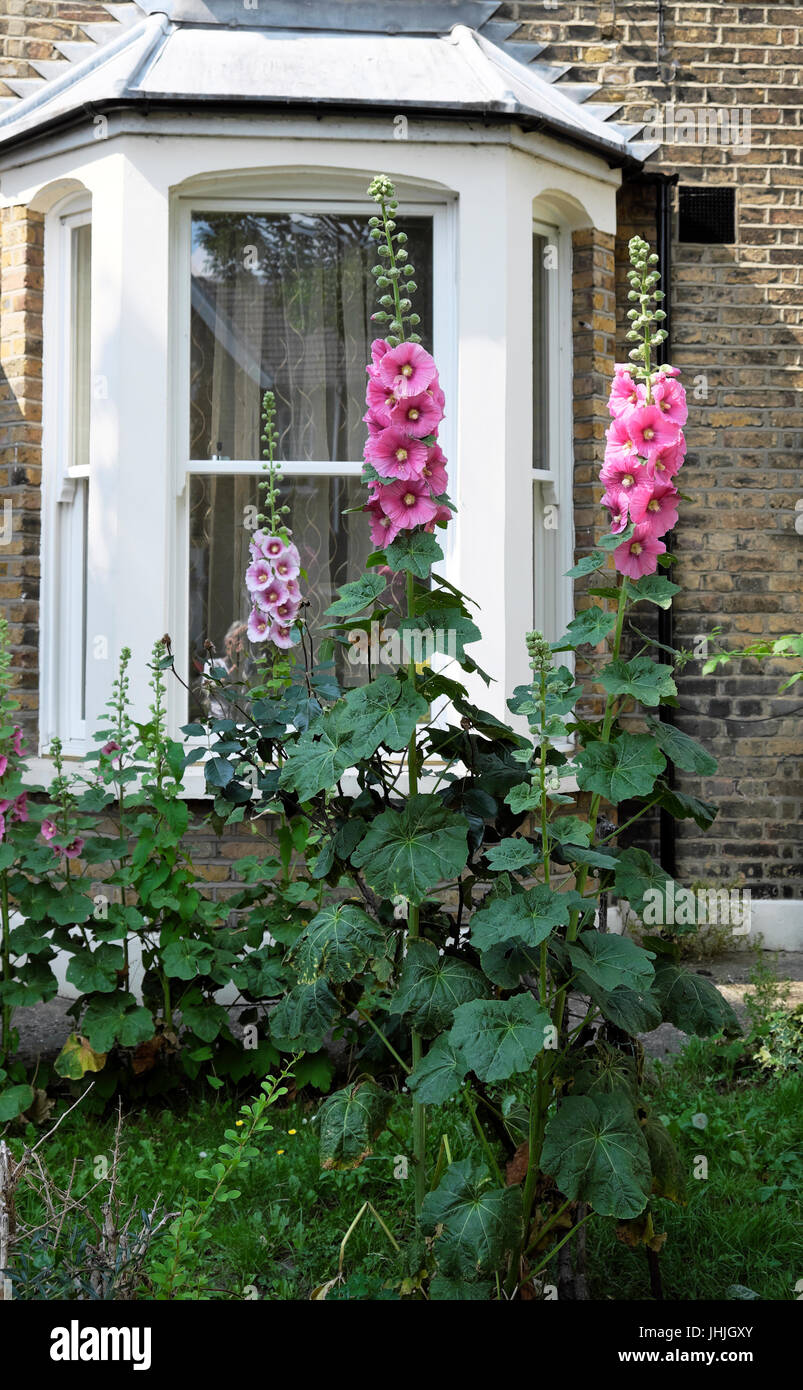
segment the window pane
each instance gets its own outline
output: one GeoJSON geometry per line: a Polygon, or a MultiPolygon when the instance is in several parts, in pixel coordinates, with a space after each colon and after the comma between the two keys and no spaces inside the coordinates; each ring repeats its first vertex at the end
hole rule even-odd
{"type": "Polygon", "coordinates": [[[71,403],[72,419],[70,464],[76,466],[87,466],[89,462],[89,426],[91,393],[90,364],[90,294],[91,226],[87,223],[73,228],[71,234],[71,290],[70,323],[72,352],[71,371],[71,403]]]}
{"type": "Polygon", "coordinates": [[[549,392],[547,338],[548,330],[548,295],[546,257],[548,243],[546,237],[534,233],[532,274],[533,290],[533,378],[532,389],[533,411],[533,468],[549,469],[549,392]]]}
{"type": "MultiPolygon", "coordinates": [[[[210,658],[204,644],[210,640],[218,658],[213,664],[228,666],[234,680],[247,678],[263,644],[250,646],[245,637],[245,623],[251,606],[243,577],[249,561],[248,548],[252,533],[246,524],[258,503],[258,475],[217,476],[196,474],[190,477],[190,637],[189,668],[193,676],[190,715],[195,718],[206,710],[199,678],[210,658]]],[[[322,612],[335,599],[338,586],[358,578],[372,549],[367,518],[358,513],[343,515],[344,509],[360,505],[365,499],[365,488],[358,477],[326,477],[305,475],[285,478],[281,486],[281,501],[291,509],[287,519],[308,578],[301,581],[304,597],[311,601],[307,619],[317,627],[322,612]]],[[[338,674],[342,680],[356,681],[355,669],[344,662],[338,674]]]]}
{"type": "MultiPolygon", "coordinates": [[[[366,217],[322,214],[196,213],[192,225],[190,456],[195,458],[259,459],[261,398],[266,389],[275,391],[280,458],[286,460],[341,461],[361,459],[365,435],[365,365],[369,357],[375,294],[370,268],[377,260],[366,217]]],[[[431,337],[432,230],[430,218],[407,218],[404,224],[417,285],[416,310],[421,316],[421,336],[429,346],[431,337]]]]}

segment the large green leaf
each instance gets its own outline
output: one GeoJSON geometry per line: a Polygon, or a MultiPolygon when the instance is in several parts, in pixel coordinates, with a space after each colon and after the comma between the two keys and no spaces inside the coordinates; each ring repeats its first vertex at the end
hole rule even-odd
{"type": "Polygon", "coordinates": [[[314,1052],[320,1048],[335,1019],[340,1014],[340,1008],[325,979],[319,978],[312,982],[298,985],[282,999],[270,1016],[271,1039],[280,1050],[314,1052]]]}
{"type": "Polygon", "coordinates": [[[352,732],[352,718],[344,703],[335,706],[308,728],[288,749],[287,755],[280,777],[280,785],[296,792],[302,801],[309,800],[319,791],[332,788],[357,758],[352,732]]]}
{"type": "Polygon", "coordinates": [[[325,1099],[318,1113],[321,1167],[327,1170],[355,1169],[373,1150],[373,1142],[382,1129],[393,1099],[369,1077],[335,1093],[325,1099]]]}
{"type": "Polygon", "coordinates": [[[475,1072],[481,1081],[498,1081],[528,1070],[535,1056],[543,1049],[551,1027],[550,1017],[530,993],[522,993],[505,1000],[477,1000],[460,1006],[457,1010],[449,1037],[452,1044],[461,1050],[469,1069],[475,1072]]]}
{"type": "Polygon", "coordinates": [[[434,535],[418,529],[414,531],[404,530],[387,549],[386,555],[389,567],[395,572],[406,571],[421,579],[427,579],[434,564],[443,559],[443,553],[434,535]]]}
{"type": "Polygon", "coordinates": [[[577,941],[566,946],[574,969],[593,984],[611,992],[621,985],[637,991],[649,988],[653,978],[652,955],[627,937],[609,933],[601,933],[595,930],[588,930],[581,933],[577,941]]]}
{"type": "Polygon", "coordinates": [[[660,893],[662,901],[665,901],[667,887],[672,881],[663,869],[646,851],[630,847],[621,852],[617,863],[614,886],[618,897],[625,898],[638,914],[642,913],[645,903],[645,895],[650,894],[648,901],[653,901],[655,893],[660,893]]]}
{"type": "Polygon", "coordinates": [[[606,1095],[567,1097],[547,1124],[541,1163],[542,1170],[553,1178],[564,1195],[572,1200],[587,1201],[597,1213],[625,1219],[636,1216],[645,1208],[650,1191],[652,1176],[647,1145],[630,1103],[620,1092],[606,1095]]]}
{"type": "Polygon", "coordinates": [[[568,923],[573,900],[568,895],[555,892],[542,883],[528,890],[505,897],[498,897],[478,910],[471,919],[470,934],[472,943],[481,953],[498,944],[511,943],[532,949],[545,940],[556,926],[568,923]]]}
{"type": "Polygon", "coordinates": [[[629,662],[618,660],[610,662],[599,674],[598,681],[609,694],[631,696],[645,706],[658,706],[662,699],[678,694],[670,666],[654,662],[650,657],[640,656],[629,662]]]}
{"type": "Polygon", "coordinates": [[[125,962],[122,947],[102,943],[93,951],[88,948],[83,948],[72,957],[66,969],[66,980],[82,994],[88,994],[96,992],[110,992],[116,989],[119,981],[117,972],[122,971],[125,962]]]}
{"type": "Polygon", "coordinates": [[[483,1168],[466,1159],[451,1164],[437,1188],[426,1196],[420,1214],[421,1227],[426,1235],[438,1235],[436,1250],[445,1272],[468,1274],[498,1270],[507,1252],[515,1247],[521,1234],[521,1189],[517,1186],[503,1188],[493,1187],[483,1168]]]}
{"type": "Polygon", "coordinates": [[[48,963],[41,959],[34,957],[28,959],[23,966],[15,965],[11,978],[0,984],[0,998],[6,1004],[12,1007],[26,1007],[52,999],[58,991],[58,982],[48,963]]]}
{"type": "Polygon", "coordinates": [[[153,1016],[148,1008],[136,1005],[135,997],[126,991],[92,998],[82,1020],[81,1028],[93,1051],[100,1053],[109,1052],[116,1041],[125,1047],[133,1047],[152,1038],[154,1031],[153,1016]]]}
{"type": "Polygon", "coordinates": [[[571,650],[585,644],[598,645],[612,629],[616,620],[616,613],[613,609],[602,608],[598,605],[592,604],[568,624],[566,636],[555,643],[551,644],[554,651],[571,650]]]}
{"type": "Polygon", "coordinates": [[[673,596],[680,591],[680,586],[674,583],[664,576],[653,574],[644,576],[638,581],[626,581],[628,597],[634,601],[647,600],[666,610],[670,607],[673,596]]]}
{"type": "Polygon", "coordinates": [[[400,680],[389,674],[382,674],[366,686],[358,687],[348,692],[344,700],[352,721],[352,735],[356,757],[370,757],[382,744],[396,752],[406,748],[418,724],[428,713],[428,704],[416,691],[414,685],[407,679],[400,680]]]}
{"type": "Polygon", "coordinates": [[[594,742],[581,749],[577,757],[577,781],[580,789],[599,793],[613,804],[635,797],[646,796],[652,789],[657,778],[666,766],[665,758],[650,736],[645,734],[625,734],[606,744],[594,742]]]}
{"type": "Polygon", "coordinates": [[[597,1004],[605,1018],[631,1036],[641,1033],[652,1031],[659,1026],[662,1020],[661,1011],[655,995],[648,991],[634,989],[627,986],[618,986],[609,992],[595,985],[590,991],[593,1002],[597,1004]]]}
{"type": "Polygon", "coordinates": [[[419,794],[409,798],[402,813],[388,810],[378,816],[353,854],[351,861],[355,867],[362,868],[369,885],[387,898],[400,894],[418,905],[439,882],[455,877],[465,867],[468,851],[468,821],[462,816],[447,811],[435,795],[419,794]]]}
{"type": "Polygon", "coordinates": [[[717,771],[717,761],[695,740],[671,724],[656,719],[648,718],[647,723],[652,734],[662,751],[670,761],[682,770],[705,776],[712,776],[717,771]]]}
{"type": "Polygon", "coordinates": [[[27,1084],[18,1084],[0,1090],[0,1124],[4,1124],[10,1120],[15,1119],[34,1103],[35,1097],[33,1088],[27,1084]]]}
{"type": "Polygon", "coordinates": [[[357,580],[340,587],[338,599],[325,610],[326,616],[349,617],[358,613],[375,601],[387,586],[387,577],[367,571],[357,580]]]}
{"type": "Polygon", "coordinates": [[[408,1087],[422,1104],[439,1105],[459,1090],[468,1068],[461,1049],[453,1044],[448,1036],[444,1035],[436,1039],[413,1073],[406,1078],[408,1087]]]}
{"type": "Polygon", "coordinates": [[[713,984],[697,974],[667,963],[659,963],[655,971],[654,991],[661,1005],[664,1017],[683,1031],[705,1037],[716,1033],[723,1029],[737,1034],[740,1030],[735,1013],[713,984]]]}
{"type": "Polygon", "coordinates": [[[405,618],[399,623],[399,632],[408,649],[416,659],[430,660],[432,655],[437,652],[462,661],[465,655],[465,645],[480,640],[481,633],[477,625],[457,607],[432,607],[405,618]]]}
{"type": "Polygon", "coordinates": [[[185,980],[191,980],[202,974],[206,973],[214,957],[214,948],[208,943],[191,938],[180,938],[166,944],[161,954],[163,967],[168,976],[185,980]]]}
{"type": "Polygon", "coordinates": [[[429,941],[417,939],[409,942],[397,990],[392,999],[389,1013],[404,1015],[411,1026],[424,1036],[432,1037],[450,1026],[458,1006],[487,995],[488,987],[482,972],[468,963],[451,956],[440,954],[436,946],[429,941]]]}
{"type": "Polygon", "coordinates": [[[718,809],[716,804],[703,801],[689,794],[681,792],[673,788],[661,787],[658,805],[669,812],[675,819],[683,819],[692,818],[701,829],[709,829],[717,817],[718,809]]]}
{"type": "Polygon", "coordinates": [[[353,903],[328,903],[306,926],[289,952],[288,959],[297,972],[301,983],[311,983],[321,975],[334,983],[344,983],[354,978],[365,966],[369,960],[384,956],[386,939],[378,924],[361,908],[353,903]]]}
{"type": "Polygon", "coordinates": [[[538,857],[538,853],[528,841],[521,837],[509,837],[502,840],[497,844],[489,847],[485,851],[489,868],[494,872],[502,872],[518,870],[533,865],[538,857]]]}

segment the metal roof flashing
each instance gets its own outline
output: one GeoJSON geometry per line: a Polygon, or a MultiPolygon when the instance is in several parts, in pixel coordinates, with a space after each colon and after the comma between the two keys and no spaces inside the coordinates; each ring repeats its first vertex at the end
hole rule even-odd
{"type": "Polygon", "coordinates": [[[139,106],[143,111],[188,106],[232,111],[289,109],[362,114],[390,109],[413,117],[514,122],[527,131],[542,130],[602,156],[610,166],[639,167],[651,149],[628,139],[630,133],[601,118],[598,105],[586,111],[582,102],[596,89],[561,91],[562,70],[517,59],[515,41],[500,43],[463,22],[469,16],[482,24],[498,7],[494,0],[408,0],[392,9],[404,16],[406,25],[451,21],[446,31],[405,29],[396,33],[358,28],[384,8],[378,0],[274,0],[265,11],[243,11],[242,0],[136,0],[139,17],[100,46],[86,44],[87,56],[0,113],[0,160],[23,143],[29,147],[60,128],[120,107],[139,106]],[[226,18],[236,8],[237,24],[226,18]]]}

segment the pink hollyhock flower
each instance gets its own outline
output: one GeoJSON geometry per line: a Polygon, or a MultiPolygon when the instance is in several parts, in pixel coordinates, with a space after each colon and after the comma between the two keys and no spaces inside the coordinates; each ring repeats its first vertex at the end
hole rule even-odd
{"type": "Polygon", "coordinates": [[[630,502],[630,516],[637,526],[647,525],[654,536],[660,536],[674,527],[677,523],[679,494],[671,481],[657,478],[648,486],[640,486],[635,489],[630,502]]]}
{"type": "Polygon", "coordinates": [[[13,749],[16,756],[21,756],[22,752],[22,729],[16,726],[13,731],[12,742],[13,749]]]}
{"type": "Polygon", "coordinates": [[[372,499],[365,508],[370,520],[370,532],[372,543],[378,548],[383,549],[393,542],[401,529],[401,525],[383,512],[379,499],[372,499]]]}
{"type": "Polygon", "coordinates": [[[11,819],[20,822],[28,822],[29,816],[27,806],[27,793],[22,793],[16,798],[11,811],[11,819]]]}
{"type": "Polygon", "coordinates": [[[247,623],[247,634],[250,642],[261,642],[268,639],[271,624],[269,618],[255,606],[251,611],[247,623]]]}
{"type": "Polygon", "coordinates": [[[616,418],[632,408],[642,403],[646,394],[644,387],[634,381],[627,367],[620,364],[616,367],[616,373],[612,386],[608,406],[611,415],[616,418]]]}
{"type": "Polygon", "coordinates": [[[641,405],[627,412],[625,418],[628,432],[639,455],[651,461],[660,450],[676,443],[679,431],[677,426],[665,418],[659,407],[655,405],[641,405]]]}
{"type": "Polygon", "coordinates": [[[615,418],[606,433],[605,463],[631,465],[637,461],[635,446],[629,434],[625,416],[621,415],[615,418]]]}
{"type": "Polygon", "coordinates": [[[666,419],[681,427],[685,424],[688,417],[688,408],[686,402],[685,391],[678,381],[670,377],[662,377],[652,386],[652,399],[664,415],[666,419]]]}
{"type": "Polygon", "coordinates": [[[379,339],[374,339],[371,345],[371,349],[372,365],[377,368],[381,360],[390,349],[388,344],[385,340],[379,339]]]}
{"type": "Polygon", "coordinates": [[[296,619],[299,605],[289,600],[286,600],[280,604],[276,605],[273,615],[276,624],[289,627],[296,619]]]}
{"type": "Polygon", "coordinates": [[[403,480],[419,478],[427,459],[427,447],[404,430],[392,425],[380,434],[368,439],[365,449],[365,457],[382,477],[390,477],[403,480]]]}
{"type": "Polygon", "coordinates": [[[433,533],[438,522],[448,523],[452,517],[452,512],[449,506],[443,505],[438,505],[435,515],[423,528],[426,532],[433,533]]]}
{"type": "Polygon", "coordinates": [[[47,818],[42,821],[39,834],[48,842],[53,839],[57,832],[57,826],[53,820],[47,818]]]}
{"type": "Polygon", "coordinates": [[[629,461],[618,463],[605,461],[600,472],[600,479],[609,494],[616,495],[623,490],[627,495],[639,484],[649,480],[651,473],[646,464],[640,461],[636,456],[629,461]]]}
{"type": "Polygon", "coordinates": [[[361,418],[368,428],[369,436],[374,437],[378,435],[389,426],[390,422],[389,417],[389,412],[385,412],[388,418],[382,418],[372,410],[368,410],[361,418]]]}
{"type": "Polygon", "coordinates": [[[427,482],[434,496],[439,496],[446,491],[448,483],[448,476],[446,466],[446,460],[439,446],[435,445],[429,449],[426,462],[421,475],[427,482]]]}
{"type": "Polygon", "coordinates": [[[290,541],[284,548],[283,552],[278,556],[273,556],[273,562],[276,575],[284,582],[291,579],[297,579],[301,570],[300,556],[296,546],[290,541]]]}
{"type": "Polygon", "coordinates": [[[437,406],[430,392],[426,392],[419,396],[409,397],[397,402],[390,412],[391,423],[412,435],[419,438],[436,433],[443,417],[443,410],[437,406]]]}
{"type": "Polygon", "coordinates": [[[291,579],[286,581],[285,586],[287,597],[292,600],[300,604],[301,594],[300,585],[296,579],[291,579]]]}
{"type": "Polygon", "coordinates": [[[252,559],[267,558],[266,546],[271,538],[265,531],[258,529],[254,534],[249,544],[249,549],[252,559]]]}
{"type": "Polygon", "coordinates": [[[103,754],[108,756],[117,751],[120,751],[120,745],[116,741],[112,740],[103,745],[100,751],[103,754]]]}
{"type": "Polygon", "coordinates": [[[391,423],[390,411],[396,403],[396,397],[392,389],[378,380],[373,379],[368,382],[366,393],[366,402],[371,412],[382,421],[384,428],[391,423]]]}
{"type": "Polygon", "coordinates": [[[72,860],[78,858],[84,846],[85,842],[83,838],[79,836],[73,839],[67,846],[61,847],[59,852],[64,858],[72,860]]]}
{"type": "Polygon", "coordinates": [[[381,357],[378,368],[379,379],[386,385],[392,388],[397,398],[416,396],[424,392],[431,384],[436,374],[436,366],[433,358],[419,343],[404,342],[389,350],[381,357]]]}
{"type": "Polygon", "coordinates": [[[274,579],[273,569],[271,564],[267,559],[263,558],[254,561],[246,570],[245,579],[249,592],[253,594],[265,591],[274,579]]]}
{"type": "Polygon", "coordinates": [[[275,577],[271,577],[270,581],[265,589],[254,594],[255,605],[262,611],[274,617],[279,606],[288,600],[287,586],[275,577]]]}
{"type": "Polygon", "coordinates": [[[433,500],[427,483],[424,479],[399,480],[382,488],[378,494],[382,510],[403,529],[412,529],[419,525],[425,525],[434,520],[439,511],[439,506],[433,500]]]}
{"type": "Polygon", "coordinates": [[[278,648],[284,650],[289,649],[293,644],[289,627],[277,622],[272,624],[269,633],[269,640],[278,648]]]}
{"type": "Polygon", "coordinates": [[[0,779],[4,776],[8,766],[8,757],[5,755],[0,755],[0,779]]]}
{"type": "Polygon", "coordinates": [[[660,450],[655,456],[653,463],[656,477],[667,479],[674,477],[682,465],[686,451],[686,441],[681,431],[675,442],[660,450]]]}
{"type": "Polygon", "coordinates": [[[648,526],[637,526],[632,537],[613,551],[616,570],[630,579],[636,580],[657,570],[657,556],[667,550],[665,544],[657,538],[648,526]]]}
{"type": "Polygon", "coordinates": [[[628,495],[621,489],[606,491],[601,503],[611,510],[611,532],[617,534],[624,530],[628,523],[629,516],[628,495]]]}

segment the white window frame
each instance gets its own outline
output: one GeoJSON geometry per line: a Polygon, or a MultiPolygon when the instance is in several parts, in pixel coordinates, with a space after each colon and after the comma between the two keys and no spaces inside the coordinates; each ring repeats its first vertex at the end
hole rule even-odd
{"type": "MultiPolygon", "coordinates": [[[[262,198],[251,196],[207,196],[201,191],[176,197],[172,222],[172,297],[173,317],[170,359],[170,397],[174,403],[171,434],[176,505],[174,561],[170,577],[170,604],[177,669],[184,677],[189,645],[189,478],[193,475],[265,475],[262,460],[199,460],[190,458],[191,266],[193,213],[240,212],[370,215],[365,199],[350,194],[311,198],[302,195],[262,198]]],[[[447,412],[439,436],[449,464],[450,492],[454,497],[457,486],[457,407],[456,240],[456,201],[422,193],[414,199],[404,197],[404,216],[424,216],[432,218],[433,293],[432,298],[433,351],[447,400],[447,412]]],[[[343,461],[280,460],[284,476],[360,476],[363,459],[343,461]]],[[[188,721],[188,694],[181,686],[171,705],[171,727],[176,728],[188,721]]],[[[444,553],[443,574],[449,579],[454,527],[437,535],[444,553]]],[[[253,179],[243,186],[253,188],[253,179]]]]}
{"type": "MultiPolygon", "coordinates": [[[[547,247],[554,247],[557,255],[556,271],[547,274],[546,348],[548,357],[548,462],[546,468],[531,467],[531,483],[541,483],[543,503],[556,506],[558,511],[557,543],[558,563],[556,569],[547,565],[544,550],[540,546],[533,499],[533,545],[532,568],[533,596],[533,628],[544,631],[548,611],[554,611],[557,622],[555,637],[560,635],[574,616],[574,588],[572,580],[564,577],[574,562],[573,412],[572,388],[573,376],[572,287],[571,279],[572,247],[570,230],[533,216],[532,234],[546,238],[547,247]]],[[[561,660],[573,667],[573,653],[561,653],[561,660]]],[[[532,342],[533,361],[537,344],[532,342]]]]}
{"type": "Polygon", "coordinates": [[[86,645],[86,592],[89,539],[87,522],[89,465],[73,462],[73,283],[72,234],[75,229],[92,223],[90,195],[81,193],[62,200],[47,215],[45,229],[45,285],[43,315],[43,497],[41,622],[42,634],[42,677],[40,683],[40,749],[45,752],[55,735],[61,739],[65,755],[79,758],[88,751],[87,720],[81,706],[81,686],[86,691],[87,671],[81,669],[81,654],[86,645]]]}

